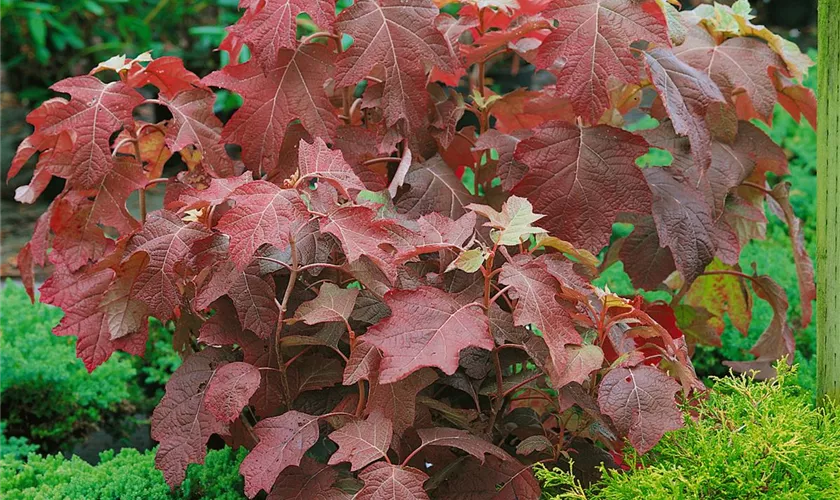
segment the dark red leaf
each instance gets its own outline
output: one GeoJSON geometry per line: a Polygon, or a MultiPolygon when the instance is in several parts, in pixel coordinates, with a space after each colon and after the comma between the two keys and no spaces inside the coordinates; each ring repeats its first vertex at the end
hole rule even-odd
{"type": "Polygon", "coordinates": [[[377,460],[386,456],[391,443],[393,428],[391,421],[387,419],[380,413],[374,412],[364,420],[354,420],[346,424],[329,435],[330,439],[338,445],[338,450],[330,457],[329,464],[334,465],[343,462],[350,462],[352,471],[360,469],[377,460]]]}
{"type": "Polygon", "coordinates": [[[258,369],[251,364],[240,362],[233,362],[220,367],[211,380],[204,396],[204,407],[221,422],[231,423],[238,418],[242,409],[260,386],[260,374],[258,369]]]}
{"type": "Polygon", "coordinates": [[[359,473],[359,477],[364,483],[364,487],[353,497],[359,500],[428,500],[429,498],[422,485],[430,477],[424,473],[411,467],[402,467],[382,462],[377,462],[359,473]]]}

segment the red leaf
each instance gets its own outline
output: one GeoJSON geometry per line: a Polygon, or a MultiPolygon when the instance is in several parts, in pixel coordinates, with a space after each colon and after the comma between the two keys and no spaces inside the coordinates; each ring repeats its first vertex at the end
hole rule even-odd
{"type": "Polygon", "coordinates": [[[375,412],[381,412],[393,425],[394,431],[397,435],[401,435],[409,428],[413,426],[416,414],[416,397],[419,392],[434,382],[437,378],[437,374],[432,369],[426,368],[413,373],[406,378],[392,384],[379,384],[375,379],[371,381],[369,398],[365,411],[365,415],[370,415],[375,412]]]}
{"type": "Polygon", "coordinates": [[[238,270],[244,270],[253,259],[254,254],[261,245],[268,243],[280,249],[287,248],[290,236],[306,223],[308,219],[306,207],[295,190],[282,189],[273,184],[257,180],[241,186],[232,192],[228,199],[235,202],[236,206],[224,214],[217,225],[218,230],[230,236],[230,256],[238,270]]]}
{"type": "Polygon", "coordinates": [[[489,498],[496,500],[539,500],[541,493],[540,484],[535,480],[530,466],[522,464],[514,460],[501,460],[491,456],[483,465],[475,461],[468,461],[459,469],[457,474],[446,480],[436,492],[436,497],[445,500],[460,500],[466,498],[474,498],[478,499],[489,498]]]}
{"type": "Polygon", "coordinates": [[[116,277],[103,296],[100,308],[105,311],[112,341],[140,332],[141,336],[145,337],[148,327],[147,305],[132,294],[133,285],[138,275],[148,264],[148,255],[142,252],[133,255],[118,267],[116,277]]]}
{"type": "Polygon", "coordinates": [[[457,370],[460,350],[472,346],[488,350],[493,349],[495,345],[489,331],[488,319],[475,304],[463,306],[447,293],[436,288],[421,287],[416,290],[392,290],[385,295],[385,301],[393,314],[370,328],[362,338],[382,351],[380,382],[386,384],[399,381],[423,367],[437,367],[450,376],[457,370]]]}
{"type": "Polygon", "coordinates": [[[815,130],[817,127],[817,104],[814,92],[810,89],[796,83],[785,75],[782,70],[773,67],[772,71],[774,83],[776,87],[778,101],[798,123],[803,115],[815,130]]]}
{"type": "Polygon", "coordinates": [[[186,259],[194,242],[210,235],[210,231],[203,225],[196,223],[184,223],[176,214],[162,210],[150,214],[142,230],[131,238],[126,249],[126,255],[130,256],[137,252],[146,252],[149,256],[149,263],[136,279],[132,288],[132,295],[147,304],[150,313],[162,321],[172,319],[175,310],[181,303],[178,283],[179,277],[175,267],[186,259]]]}
{"type": "Polygon", "coordinates": [[[670,168],[649,167],[643,170],[653,195],[653,215],[656,225],[660,245],[670,248],[676,266],[686,281],[690,283],[699,276],[715,256],[716,245],[711,233],[714,229],[714,221],[712,217],[712,209],[702,195],[690,186],[688,181],[676,178],[670,168]]]}
{"type": "Polygon", "coordinates": [[[566,357],[563,369],[559,373],[552,377],[552,384],[558,388],[562,387],[570,383],[575,382],[582,384],[587,380],[592,372],[601,369],[604,359],[604,354],[601,348],[595,345],[591,345],[575,346],[567,346],[565,351],[566,357]]]}
{"type": "Polygon", "coordinates": [[[59,324],[52,330],[56,336],[77,336],[77,357],[83,360],[86,368],[90,372],[109,359],[114,351],[121,350],[137,355],[144,353],[146,341],[145,327],[134,334],[115,341],[111,339],[108,316],[102,306],[106,291],[115,277],[115,272],[109,268],[100,271],[71,274],[62,266],[56,266],[54,273],[40,288],[42,302],[62,308],[64,316],[59,324]]]}
{"type": "Polygon", "coordinates": [[[339,58],[336,64],[336,87],[355,86],[358,82],[365,79],[378,64],[385,68],[385,80],[382,100],[386,126],[391,127],[404,120],[406,128],[404,133],[410,134],[426,125],[429,100],[426,90],[426,63],[430,63],[449,73],[459,65],[448,42],[434,23],[439,11],[430,0],[360,0],[341,12],[336,22],[336,29],[353,37],[354,43],[339,58]]]}
{"type": "Polygon", "coordinates": [[[338,150],[330,150],[319,136],[312,145],[301,139],[299,146],[299,158],[300,178],[315,178],[329,182],[348,198],[352,199],[347,191],[351,189],[358,191],[366,190],[365,186],[350,166],[345,162],[342,152],[338,150]]]}
{"type": "Polygon", "coordinates": [[[468,453],[476,458],[483,464],[485,460],[485,454],[490,454],[502,460],[508,460],[512,458],[500,448],[466,431],[451,428],[435,427],[437,428],[420,429],[417,431],[422,443],[421,446],[440,446],[457,448],[468,453]]]}
{"type": "Polygon", "coordinates": [[[391,443],[393,429],[391,421],[385,418],[381,413],[374,412],[364,421],[357,420],[351,421],[332,433],[328,437],[337,444],[339,448],[329,459],[329,464],[334,465],[344,462],[351,462],[351,472],[360,469],[372,462],[386,456],[391,443]]]}
{"type": "Polygon", "coordinates": [[[519,143],[514,157],[529,166],[529,172],[514,189],[514,194],[529,198],[537,213],[547,215],[539,223],[553,235],[568,241],[577,247],[597,252],[609,241],[612,225],[619,213],[625,212],[646,214],[650,212],[650,192],[640,168],[635,165],[636,158],[648,152],[649,147],[642,138],[625,131],[606,126],[582,129],[575,125],[556,121],[547,123],[538,128],[534,136],[519,143]]]}
{"type": "Polygon", "coordinates": [[[371,344],[360,340],[356,344],[352,350],[344,370],[343,385],[352,385],[361,380],[370,380],[375,370],[377,370],[381,360],[381,356],[378,349],[371,344]]]}
{"type": "Polygon", "coordinates": [[[230,351],[220,349],[208,348],[200,352],[189,356],[173,375],[166,385],[166,393],[152,415],[152,438],[160,443],[155,460],[156,467],[162,471],[169,486],[176,486],[184,480],[189,463],[203,463],[206,452],[206,443],[212,434],[224,434],[227,430],[227,425],[220,421],[210,412],[205,403],[205,395],[212,380],[219,369],[233,359],[230,351]]]}
{"type": "Polygon", "coordinates": [[[245,494],[252,499],[260,490],[270,491],[280,473],[289,466],[299,466],[306,451],[317,441],[319,433],[318,424],[318,417],[291,410],[281,415],[261,420],[253,429],[259,440],[257,446],[246,456],[240,467],[240,473],[245,477],[245,494]]]}
{"type": "Polygon", "coordinates": [[[708,75],[679,60],[671,51],[663,49],[653,49],[645,53],[646,67],[652,81],[663,101],[677,133],[688,136],[691,144],[692,154],[702,173],[710,167],[712,159],[711,142],[712,138],[706,118],[710,106],[715,103],[726,103],[722,93],[708,75]]]}
{"type": "MultiPolygon", "coordinates": [[[[229,28],[229,32],[248,44],[257,62],[267,71],[278,65],[278,53],[280,49],[294,49],[298,46],[297,37],[296,17],[303,13],[309,14],[315,24],[323,31],[329,31],[335,18],[335,4],[326,0],[266,0],[261,2],[253,2],[260,6],[253,10],[253,15],[243,16],[237,24],[229,28]]],[[[241,8],[248,1],[244,0],[239,3],[241,8]]]]}
{"type": "Polygon", "coordinates": [[[80,188],[95,188],[114,167],[115,161],[111,154],[110,140],[112,135],[123,127],[133,127],[132,110],[143,102],[143,96],[119,81],[107,84],[92,76],[79,76],[60,81],[50,88],[55,91],[71,94],[71,101],[57,98],[49,100],[27,117],[27,121],[35,126],[35,131],[18,149],[9,177],[13,177],[26,160],[37,150],[44,150],[53,146],[60,134],[67,133],[73,138],[72,149],[63,154],[60,163],[51,162],[43,166],[55,175],[68,179],[71,185],[80,188]]]}
{"type": "Polygon", "coordinates": [[[241,95],[244,100],[243,105],[226,124],[222,132],[222,139],[242,146],[242,157],[246,166],[256,173],[273,171],[279,161],[288,125],[291,121],[299,119],[306,131],[315,136],[330,138],[334,136],[338,120],[323,88],[324,81],[331,76],[333,53],[323,46],[315,44],[301,45],[297,50],[281,49],[276,64],[264,72],[255,61],[227,66],[222,70],[212,73],[203,79],[204,84],[225,88],[241,95]]]}
{"type": "Polygon", "coordinates": [[[308,457],[304,457],[299,467],[289,467],[283,471],[268,496],[268,500],[349,500],[352,496],[332,486],[338,475],[337,471],[331,466],[319,463],[308,457]]]}
{"type": "Polygon", "coordinates": [[[660,370],[645,365],[631,368],[613,368],[603,379],[599,387],[598,402],[602,412],[610,417],[621,433],[627,434],[633,447],[641,454],[646,453],[661,439],[665,432],[678,429],[683,426],[683,416],[677,407],[674,395],[680,388],[679,384],[660,370]]]}
{"type": "Polygon", "coordinates": [[[211,380],[204,396],[204,404],[207,410],[215,416],[219,421],[230,423],[237,419],[242,409],[260,386],[260,374],[258,369],[251,364],[240,362],[233,362],[220,367],[211,380]]]}
{"type": "Polygon", "coordinates": [[[171,125],[167,127],[166,140],[167,145],[173,153],[183,150],[186,146],[195,146],[201,153],[203,162],[211,171],[220,176],[234,176],[234,163],[226,153],[222,140],[222,123],[215,115],[213,109],[215,98],[213,92],[205,88],[183,91],[170,98],[162,98],[162,102],[169,108],[173,116],[171,125]]]}
{"type": "Polygon", "coordinates": [[[750,37],[731,37],[719,44],[702,26],[692,26],[689,31],[687,41],[673,50],[680,59],[711,77],[726,97],[735,101],[739,108],[739,118],[746,119],[757,117],[769,123],[776,101],[776,90],[768,70],[772,67],[785,67],[783,60],[761,39],[750,37]],[[745,106],[748,110],[745,114],[741,111],[745,106]]]}
{"type": "Polygon", "coordinates": [[[377,462],[359,473],[359,477],[366,485],[353,497],[359,500],[428,500],[428,496],[423,487],[423,483],[430,478],[427,474],[411,467],[402,467],[382,462],[377,462]]]}
{"type": "Polygon", "coordinates": [[[552,70],[558,77],[558,90],[571,101],[577,113],[589,123],[596,123],[609,105],[608,80],[613,78],[625,83],[638,83],[641,67],[631,48],[631,43],[643,41],[662,46],[671,46],[664,13],[654,0],[644,0],[629,2],[618,0],[556,0],[544,10],[543,16],[558,21],[558,25],[544,41],[539,50],[537,64],[539,68],[552,70]]]}
{"type": "Polygon", "coordinates": [[[549,273],[543,260],[534,260],[526,256],[516,256],[512,262],[505,263],[500,274],[500,283],[513,288],[512,298],[518,299],[513,313],[515,326],[535,325],[543,333],[543,337],[550,351],[553,364],[551,372],[561,374],[566,361],[565,344],[579,344],[583,341],[575,328],[569,313],[557,302],[556,297],[559,289],[557,280],[549,273]]]}
{"type": "Polygon", "coordinates": [[[360,289],[343,289],[331,283],[324,283],[320,288],[318,295],[315,299],[301,304],[295,312],[295,317],[310,325],[328,322],[343,322],[347,320],[352,312],[360,289]]]}
{"type": "Polygon", "coordinates": [[[802,222],[796,215],[790,202],[790,183],[782,182],[775,185],[771,193],[772,199],[779,205],[775,207],[771,202],[770,206],[780,218],[784,219],[788,226],[797,274],[802,314],[800,325],[802,329],[806,328],[812,319],[812,301],[817,299],[814,266],[805,246],[802,222]]]}
{"type": "Polygon", "coordinates": [[[151,84],[158,88],[160,96],[170,99],[181,92],[197,88],[206,89],[198,76],[184,67],[184,63],[179,57],[165,56],[153,60],[144,67],[134,63],[127,73],[125,83],[132,87],[139,88],[151,84]]]}
{"type": "Polygon", "coordinates": [[[395,202],[399,211],[409,217],[414,218],[435,212],[439,213],[453,220],[461,217],[466,211],[464,207],[476,200],[470,194],[453,171],[438,155],[421,164],[412,165],[404,182],[410,186],[407,191],[398,195],[395,202]]]}

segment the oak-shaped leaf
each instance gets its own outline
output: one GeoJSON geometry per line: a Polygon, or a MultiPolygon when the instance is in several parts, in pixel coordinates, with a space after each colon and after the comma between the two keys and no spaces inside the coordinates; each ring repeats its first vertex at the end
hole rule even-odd
{"type": "Polygon", "coordinates": [[[323,87],[325,80],[331,76],[333,53],[323,46],[315,44],[301,45],[297,50],[285,49],[280,50],[276,65],[265,72],[255,60],[237,65],[230,65],[205,77],[203,83],[224,88],[239,94],[245,99],[243,105],[225,125],[221,135],[224,141],[236,143],[242,147],[242,159],[246,166],[254,172],[270,172],[275,169],[280,159],[285,136],[290,122],[299,119],[305,130],[314,136],[329,138],[335,134],[337,118],[323,87]]]}
{"type": "Polygon", "coordinates": [[[177,370],[166,384],[166,393],[152,415],[152,438],[160,443],[155,460],[156,467],[162,471],[168,484],[174,486],[180,484],[185,478],[187,467],[190,463],[203,463],[206,452],[207,441],[212,434],[224,434],[228,426],[210,411],[205,402],[205,396],[217,371],[233,359],[232,352],[226,349],[206,348],[200,352],[189,356],[177,370]]]}
{"type": "Polygon", "coordinates": [[[376,412],[381,412],[386,418],[392,422],[395,435],[402,435],[406,430],[414,425],[416,414],[416,404],[417,394],[422,390],[433,383],[438,377],[434,370],[428,368],[424,368],[395,383],[389,384],[378,384],[377,373],[372,376],[368,401],[365,410],[365,416],[370,415],[376,412]]]}
{"type": "Polygon", "coordinates": [[[331,283],[323,283],[316,298],[300,305],[295,312],[295,318],[301,320],[310,325],[328,322],[342,322],[347,320],[352,312],[359,292],[358,288],[341,288],[331,283]]]}
{"type": "Polygon", "coordinates": [[[579,333],[575,330],[571,315],[556,301],[556,296],[559,291],[559,282],[549,272],[543,258],[533,259],[528,256],[517,256],[510,262],[505,263],[499,278],[501,284],[512,287],[512,298],[517,300],[513,315],[515,326],[535,325],[542,333],[551,355],[552,365],[550,372],[561,373],[567,358],[565,351],[566,344],[580,344],[582,340],[579,333]]]}
{"type": "Polygon", "coordinates": [[[666,432],[683,427],[683,416],[677,406],[674,395],[680,389],[680,385],[665,373],[651,366],[640,365],[635,367],[625,368],[614,368],[604,377],[599,386],[598,402],[603,413],[611,418],[618,430],[629,437],[630,442],[639,454],[644,454],[654,446],[666,432]]]}
{"type": "Polygon", "coordinates": [[[698,25],[690,27],[686,42],[674,48],[674,52],[683,61],[711,77],[726,97],[734,101],[739,112],[739,118],[746,119],[757,117],[769,123],[776,100],[776,90],[769,71],[770,67],[784,67],[784,62],[765,42],[757,38],[747,37],[734,37],[726,39],[720,43],[703,27],[698,25]]]}
{"type": "Polygon", "coordinates": [[[790,200],[790,184],[786,182],[780,182],[774,186],[771,192],[771,197],[776,202],[769,205],[779,217],[786,221],[793,251],[794,261],[796,267],[800,297],[801,316],[800,327],[806,329],[812,318],[812,301],[817,298],[814,266],[805,246],[802,222],[796,215],[790,200]]]}
{"type": "Polygon", "coordinates": [[[231,193],[228,199],[235,202],[235,206],[224,214],[217,225],[218,230],[230,236],[230,257],[239,270],[244,270],[252,260],[257,249],[264,244],[270,244],[282,250],[289,245],[289,238],[308,221],[306,207],[295,190],[281,188],[268,182],[258,180],[240,186],[231,193]]]}
{"type": "Polygon", "coordinates": [[[240,473],[245,477],[245,494],[252,499],[260,490],[270,491],[281,472],[289,466],[299,466],[306,451],[315,444],[319,435],[318,418],[295,410],[291,410],[281,415],[264,419],[254,426],[253,430],[260,442],[246,457],[240,465],[240,473]]]}
{"type": "Polygon", "coordinates": [[[413,242],[414,248],[400,254],[398,258],[401,262],[426,253],[431,253],[446,249],[459,250],[475,233],[476,215],[470,211],[457,220],[452,220],[440,214],[434,212],[423,216],[417,220],[419,227],[419,237],[413,242]]]}
{"type": "Polygon", "coordinates": [[[328,464],[333,465],[343,462],[350,462],[352,471],[360,469],[374,461],[387,456],[393,433],[393,423],[378,412],[374,412],[364,420],[352,420],[327,436],[338,445],[338,449],[330,458],[328,464]]]}
{"type": "Polygon", "coordinates": [[[487,318],[475,304],[461,305],[449,294],[439,289],[425,286],[414,290],[392,290],[384,296],[385,301],[393,314],[370,328],[362,338],[382,351],[379,382],[385,384],[396,383],[422,367],[437,367],[450,376],[457,370],[461,349],[471,346],[489,350],[494,347],[487,318]]]}
{"type": "Polygon", "coordinates": [[[474,435],[467,431],[457,429],[441,427],[421,429],[417,431],[421,441],[421,446],[440,446],[456,448],[466,452],[476,458],[483,464],[485,460],[485,454],[490,454],[502,460],[508,460],[512,458],[500,448],[474,435]]]}
{"type": "Polygon", "coordinates": [[[395,204],[399,212],[413,218],[432,213],[437,212],[453,220],[459,219],[467,211],[464,207],[475,200],[450,167],[445,163],[441,157],[437,155],[422,163],[412,165],[406,177],[405,182],[409,187],[404,193],[400,193],[395,200],[395,204]]]}
{"type": "Polygon", "coordinates": [[[678,59],[670,50],[655,48],[645,53],[646,67],[651,80],[660,96],[677,133],[688,136],[695,162],[699,165],[701,171],[705,171],[710,167],[712,159],[711,144],[712,135],[707,122],[707,114],[710,106],[716,103],[724,104],[726,102],[720,90],[708,75],[678,59]]]}
{"type": "Polygon", "coordinates": [[[133,285],[138,275],[148,264],[149,255],[144,252],[138,252],[119,265],[116,276],[103,296],[100,308],[105,311],[108,322],[108,329],[113,341],[140,332],[144,338],[148,327],[148,316],[146,304],[132,294],[133,285]]]}
{"type": "Polygon", "coordinates": [[[219,421],[228,423],[232,422],[238,418],[243,407],[247,405],[251,397],[260,386],[260,372],[254,365],[242,362],[232,362],[220,367],[211,380],[205,394],[204,404],[207,410],[215,416],[219,421]]]}
{"type": "Polygon", "coordinates": [[[300,179],[314,178],[329,182],[349,199],[353,199],[349,196],[349,190],[361,191],[367,188],[345,160],[340,150],[330,150],[321,138],[317,137],[313,145],[301,139],[299,146],[299,159],[300,179]]]}
{"type": "Polygon", "coordinates": [[[689,305],[702,308],[708,311],[713,317],[709,320],[709,324],[714,327],[720,335],[725,328],[724,315],[728,315],[732,325],[744,335],[747,335],[752,317],[752,302],[750,294],[743,281],[736,276],[728,273],[736,269],[723,263],[719,259],[715,259],[705,269],[714,273],[701,276],[692,284],[685,296],[685,303],[689,305]]]}
{"type": "Polygon", "coordinates": [[[171,152],[178,152],[189,146],[193,146],[200,152],[203,163],[211,171],[222,177],[234,176],[234,162],[227,154],[222,143],[222,122],[215,116],[213,108],[215,99],[213,92],[205,88],[199,88],[190,90],[182,91],[170,98],[162,98],[161,101],[168,107],[172,114],[172,122],[167,128],[165,140],[171,152]]]}
{"type": "Polygon", "coordinates": [[[137,276],[132,289],[132,294],[147,304],[149,312],[160,320],[165,321],[172,318],[175,310],[181,303],[176,266],[183,262],[190,253],[192,244],[199,240],[210,236],[210,231],[204,226],[196,222],[186,223],[178,216],[165,210],[150,213],[142,230],[129,240],[126,250],[128,257],[136,252],[146,252],[149,256],[149,262],[145,269],[137,276]]]}
{"type": "Polygon", "coordinates": [[[57,336],[77,336],[76,351],[77,357],[83,361],[89,373],[110,358],[114,351],[121,350],[140,356],[145,350],[147,328],[141,326],[139,330],[121,338],[112,341],[108,311],[103,305],[107,306],[107,292],[115,277],[115,272],[111,269],[72,273],[65,266],[57,265],[54,273],[40,288],[42,302],[62,308],[64,316],[59,324],[52,331],[57,336]]]}
{"type": "Polygon", "coordinates": [[[73,137],[72,148],[59,158],[61,162],[45,165],[54,175],[68,179],[72,186],[80,188],[95,188],[115,165],[110,143],[111,135],[123,128],[133,126],[132,110],[143,102],[143,96],[120,81],[107,84],[92,76],[78,76],[63,80],[50,87],[53,91],[71,94],[70,102],[60,98],[50,99],[28,116],[27,121],[35,126],[35,132],[20,145],[9,172],[9,177],[13,177],[30,156],[37,151],[52,147],[60,134],[67,133],[73,137]]]}
{"type": "Polygon", "coordinates": [[[298,44],[296,39],[297,29],[297,17],[303,13],[307,13],[322,31],[329,31],[336,15],[334,3],[326,0],[269,0],[258,2],[240,0],[240,8],[246,4],[256,4],[257,8],[253,9],[252,14],[244,16],[233,26],[227,30],[248,45],[256,60],[266,72],[277,65],[279,57],[278,53],[280,49],[295,49],[298,44]]]}
{"type": "Polygon", "coordinates": [[[546,233],[546,230],[532,225],[544,217],[543,215],[534,213],[532,205],[527,199],[516,196],[512,196],[503,203],[501,213],[486,205],[472,204],[465,207],[485,217],[490,221],[483,224],[496,230],[491,236],[500,245],[514,246],[518,245],[532,236],[546,233]]]}
{"type": "Polygon", "coordinates": [[[665,16],[654,0],[644,0],[629,2],[618,0],[555,0],[546,9],[543,15],[558,22],[551,34],[542,42],[537,58],[537,66],[542,69],[548,69],[557,75],[558,81],[557,87],[563,97],[569,98],[577,113],[589,123],[596,123],[610,106],[608,86],[608,80],[613,78],[625,83],[639,83],[640,63],[632,51],[631,44],[642,41],[661,46],[671,46],[665,16]]]}
{"type": "Polygon", "coordinates": [[[378,462],[371,465],[359,473],[359,477],[364,483],[364,487],[353,497],[359,500],[429,500],[423,486],[424,482],[429,479],[428,475],[412,467],[403,467],[383,462],[378,462]]]}
{"type": "Polygon", "coordinates": [[[286,469],[281,473],[268,496],[268,500],[350,500],[352,496],[333,486],[338,476],[338,472],[332,466],[320,463],[306,456],[302,460],[300,466],[293,466],[286,469]]]}
{"type": "Polygon", "coordinates": [[[552,235],[568,241],[577,247],[597,252],[609,241],[612,225],[620,212],[650,214],[651,194],[640,168],[636,166],[635,159],[648,152],[648,144],[640,137],[626,131],[603,125],[591,128],[581,128],[576,125],[555,121],[539,126],[534,135],[518,144],[514,157],[528,166],[528,172],[512,192],[528,199],[536,211],[546,215],[540,222],[552,235]]]}
{"type": "Polygon", "coordinates": [[[780,359],[785,359],[787,363],[792,363],[795,350],[795,341],[793,331],[788,322],[788,309],[789,303],[785,290],[769,276],[761,275],[748,277],[757,296],[763,300],[767,301],[773,311],[773,316],[770,323],[750,350],[757,359],[750,361],[736,362],[724,360],[724,364],[738,371],[745,372],[751,370],[757,370],[757,379],[767,379],[775,376],[775,369],[772,365],[780,359]]]}
{"type": "Polygon", "coordinates": [[[385,75],[382,99],[385,122],[388,127],[392,127],[402,120],[406,122],[406,134],[425,126],[427,120],[429,97],[426,91],[426,64],[429,63],[451,73],[458,65],[450,44],[434,23],[439,11],[430,0],[360,0],[341,12],[334,24],[338,30],[353,37],[354,43],[336,61],[336,86],[340,88],[355,85],[366,78],[377,65],[384,67],[385,75]]]}
{"type": "Polygon", "coordinates": [[[713,233],[714,227],[712,208],[704,196],[690,185],[687,180],[676,177],[670,168],[650,167],[643,171],[653,196],[653,215],[656,225],[660,245],[670,249],[676,266],[686,281],[690,283],[699,276],[715,256],[716,246],[713,233]]]}

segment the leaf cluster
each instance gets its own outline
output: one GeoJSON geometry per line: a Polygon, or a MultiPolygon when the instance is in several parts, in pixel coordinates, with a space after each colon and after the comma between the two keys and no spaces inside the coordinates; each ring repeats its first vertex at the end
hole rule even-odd
{"type": "Polygon", "coordinates": [[[17,149],[11,176],[38,154],[33,181],[16,192],[22,203],[35,200],[53,176],[66,179],[65,189],[39,220],[32,239],[18,255],[24,281],[34,299],[33,267],[51,264],[54,272],[40,288],[40,300],[65,310],[55,335],[77,337],[77,353],[91,372],[117,351],[144,355],[150,317],[176,324],[172,342],[183,359],[152,417],[152,437],[160,443],[155,461],[171,486],[183,482],[189,464],[203,462],[212,435],[249,450],[240,467],[246,495],[382,498],[539,497],[530,463],[559,457],[573,439],[591,439],[617,451],[626,439],[642,454],[684,421],[677,402],[703,389],[688,356],[696,342],[717,343],[727,314],[739,328],[750,323],[749,287],[773,308],[772,320],[751,351],[757,360],[732,364],[772,376],[772,362],[795,351],[786,293],[769,276],[745,273],[737,265],[742,244],[765,233],[764,203],[788,223],[800,284],[803,323],[809,322],[814,273],[785,183],[767,184],[767,173],[786,173],[786,155],[752,120],[769,121],[776,101],[813,122],[814,95],[798,83],[811,61],[787,42],[752,22],[745,2],[682,12],[662,0],[461,2],[456,17],[442,12],[429,0],[361,0],[337,14],[333,1],[268,0],[242,3],[245,12],[219,47],[237,62],[246,46],[251,58],[200,78],[175,57],[112,57],[85,75],[62,80],[51,88],[70,97],[51,98],[27,117],[36,130],[17,149]],[[549,77],[500,96],[488,88],[487,66],[506,58],[528,63],[549,77]],[[619,259],[636,285],[663,290],[669,301],[625,298],[592,285],[599,272],[619,259]],[[214,87],[241,94],[243,105],[224,123],[213,113],[214,87]],[[669,167],[636,164],[653,147],[669,152],[669,167]],[[136,113],[145,106],[163,107],[172,118],[147,124],[136,113]],[[301,38],[294,20],[305,12],[319,30],[301,38]],[[616,221],[632,222],[632,233],[611,243],[611,228],[616,221]],[[146,192],[165,189],[162,209],[148,210],[146,192]],[[632,124],[645,114],[659,126],[641,131],[632,124]],[[126,204],[136,191],[139,211],[133,214],[126,204]],[[163,177],[165,164],[180,166],[175,174],[163,177]]]}

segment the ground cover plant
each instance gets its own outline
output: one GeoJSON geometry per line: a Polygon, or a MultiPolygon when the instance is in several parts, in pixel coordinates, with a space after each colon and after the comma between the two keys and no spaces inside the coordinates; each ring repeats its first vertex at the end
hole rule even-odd
{"type": "Polygon", "coordinates": [[[687,416],[685,428],[668,435],[647,455],[639,456],[631,451],[626,457],[628,472],[606,471],[601,481],[585,488],[565,469],[548,470],[544,466],[536,473],[544,485],[544,499],[573,499],[704,498],[761,498],[832,499],[840,497],[840,463],[836,451],[840,443],[840,414],[835,404],[815,409],[810,392],[798,386],[796,373],[783,366],[781,376],[771,382],[761,383],[745,375],[716,379],[712,390],[692,408],[701,418],[693,419],[687,416]]]}
{"type": "Polygon", "coordinates": [[[770,185],[767,175],[787,172],[785,153],[751,120],[770,122],[775,102],[814,123],[814,95],[798,83],[812,62],[787,41],[752,23],[746,2],[679,12],[667,1],[596,1],[442,2],[444,13],[428,0],[361,0],[337,14],[333,2],[243,1],[244,12],[220,47],[236,62],[246,45],[252,57],[200,78],[174,57],[113,57],[85,75],[60,81],[51,88],[70,97],[51,98],[27,117],[36,130],[19,146],[10,176],[38,154],[32,182],[17,191],[20,202],[34,201],[53,176],[66,179],[65,189],[39,221],[32,240],[18,256],[24,282],[34,300],[33,266],[53,266],[38,298],[66,312],[55,334],[77,337],[77,353],[91,372],[117,351],[144,355],[149,317],[175,324],[174,345],[183,358],[152,418],[152,437],[160,443],[155,461],[170,486],[182,483],[189,463],[202,463],[212,435],[250,450],[241,465],[245,495],[287,498],[319,491],[326,496],[368,498],[540,497],[530,466],[536,459],[557,459],[573,439],[588,439],[617,452],[627,439],[639,454],[650,450],[665,433],[684,425],[678,402],[703,389],[688,358],[696,342],[717,343],[727,315],[737,327],[750,324],[750,288],[773,308],[773,317],[751,351],[756,359],[732,364],[772,376],[772,362],[795,352],[786,293],[771,278],[737,266],[742,245],[765,234],[765,202],[788,223],[799,277],[803,324],[809,323],[814,274],[785,182],[770,185]],[[636,286],[660,290],[667,300],[621,297],[590,282],[618,259],[636,286]],[[532,76],[529,86],[498,95],[487,87],[493,63],[503,59],[532,76]],[[240,94],[244,104],[225,124],[213,114],[214,87],[240,94]],[[300,38],[294,18],[306,13],[320,30],[300,38]],[[138,117],[150,106],[172,114],[161,123],[145,123],[138,117]],[[146,191],[165,188],[162,209],[148,207],[146,191]],[[631,223],[632,233],[611,239],[614,222],[631,223]],[[161,178],[164,164],[182,166],[178,175],[161,178]]]}

